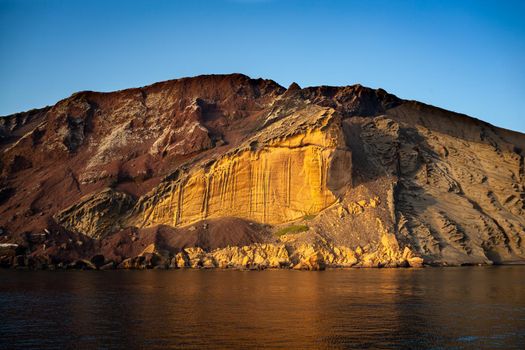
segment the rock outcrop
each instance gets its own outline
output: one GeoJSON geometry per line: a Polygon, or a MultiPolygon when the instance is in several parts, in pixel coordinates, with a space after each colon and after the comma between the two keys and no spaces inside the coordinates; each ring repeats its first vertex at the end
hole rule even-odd
{"type": "Polygon", "coordinates": [[[132,206],[134,202],[133,198],[125,193],[116,191],[112,189],[107,189],[80,199],[80,201],[56,214],[54,218],[58,223],[68,230],[80,232],[92,238],[101,238],[123,228],[121,221],[122,215],[126,213],[132,206]]]}
{"type": "Polygon", "coordinates": [[[274,82],[235,74],[185,78],[112,93],[79,92],[53,106],[0,118],[0,263],[3,267],[104,269],[115,268],[286,268],[316,270],[334,267],[417,267],[425,265],[497,264],[525,262],[525,209],[525,135],[501,129],[475,119],[413,101],[404,101],[380,89],[375,90],[359,86],[302,88],[293,83],[287,90],[274,82]]]}

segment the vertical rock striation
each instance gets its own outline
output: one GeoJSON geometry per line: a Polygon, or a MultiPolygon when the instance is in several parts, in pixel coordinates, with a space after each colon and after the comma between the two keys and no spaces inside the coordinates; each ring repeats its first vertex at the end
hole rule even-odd
{"type": "Polygon", "coordinates": [[[278,224],[294,220],[310,214],[316,214],[334,203],[351,181],[351,152],[346,146],[340,126],[341,121],[332,109],[316,107],[298,111],[256,134],[241,145],[222,156],[193,166],[185,171],[179,171],[174,179],[168,179],[140,200],[133,214],[132,223],[142,227],[164,224],[174,226],[185,225],[210,218],[233,216],[270,224],[278,224]]]}

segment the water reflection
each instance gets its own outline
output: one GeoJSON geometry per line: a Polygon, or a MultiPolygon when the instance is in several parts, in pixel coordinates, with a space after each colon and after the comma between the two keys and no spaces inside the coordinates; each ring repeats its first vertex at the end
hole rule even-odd
{"type": "Polygon", "coordinates": [[[320,272],[280,271],[247,272],[237,271],[154,271],[58,272],[0,271],[0,311],[5,320],[0,326],[0,347],[11,348],[155,348],[338,348],[525,348],[525,282],[522,278],[525,266],[504,267],[397,270],[390,269],[336,270],[320,272]]]}

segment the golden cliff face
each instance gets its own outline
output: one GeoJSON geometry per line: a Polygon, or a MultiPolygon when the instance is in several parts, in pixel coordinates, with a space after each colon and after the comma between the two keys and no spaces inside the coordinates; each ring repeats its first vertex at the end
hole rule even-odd
{"type": "Polygon", "coordinates": [[[243,218],[269,224],[277,224],[293,220],[309,214],[315,214],[334,203],[337,199],[340,190],[351,182],[351,154],[345,145],[338,119],[332,109],[318,107],[300,111],[271,125],[236,149],[210,163],[196,166],[174,181],[165,182],[157,189],[140,201],[135,212],[139,212],[135,224],[142,227],[164,224],[172,226],[186,225],[203,219],[230,216],[243,218]]]}

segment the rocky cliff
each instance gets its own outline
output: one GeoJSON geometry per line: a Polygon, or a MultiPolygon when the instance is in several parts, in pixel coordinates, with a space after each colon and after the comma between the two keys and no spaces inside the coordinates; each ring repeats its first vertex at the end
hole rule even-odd
{"type": "Polygon", "coordinates": [[[360,86],[300,88],[296,83],[285,89],[273,81],[232,74],[179,79],[111,93],[79,92],[51,107],[0,118],[0,264],[5,267],[148,268],[209,267],[322,269],[326,267],[362,267],[520,263],[525,261],[525,167],[524,163],[525,135],[501,129],[478,120],[413,101],[402,100],[380,89],[374,90],[360,86]]]}

